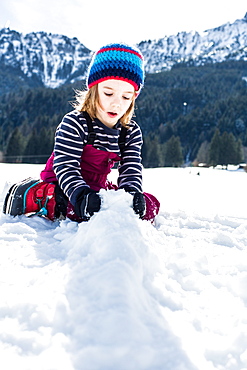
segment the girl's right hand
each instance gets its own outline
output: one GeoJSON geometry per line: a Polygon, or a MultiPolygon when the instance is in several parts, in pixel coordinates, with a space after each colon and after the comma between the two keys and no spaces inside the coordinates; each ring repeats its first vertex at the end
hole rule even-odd
{"type": "Polygon", "coordinates": [[[101,199],[98,193],[95,191],[88,188],[87,192],[85,190],[77,197],[77,201],[75,207],[75,211],[77,215],[81,218],[85,220],[89,220],[91,216],[93,216],[94,213],[99,211],[101,206],[101,199]]]}

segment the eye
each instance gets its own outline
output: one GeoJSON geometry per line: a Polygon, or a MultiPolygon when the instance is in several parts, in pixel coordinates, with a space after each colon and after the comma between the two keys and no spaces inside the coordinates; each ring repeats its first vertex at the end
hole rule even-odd
{"type": "Polygon", "coordinates": [[[108,93],[104,92],[105,95],[108,96],[112,96],[112,93],[108,93]]]}
{"type": "Polygon", "coordinates": [[[125,96],[123,96],[123,99],[126,100],[130,100],[132,98],[125,96]]]}

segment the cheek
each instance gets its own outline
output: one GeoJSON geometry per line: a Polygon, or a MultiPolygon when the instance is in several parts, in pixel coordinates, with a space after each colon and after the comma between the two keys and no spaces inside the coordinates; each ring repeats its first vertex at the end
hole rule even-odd
{"type": "Polygon", "coordinates": [[[106,106],[107,106],[107,102],[105,98],[104,100],[104,97],[99,97],[98,101],[98,105],[102,108],[106,106]]]}
{"type": "Polygon", "coordinates": [[[99,99],[96,103],[95,107],[96,109],[96,115],[101,115],[103,111],[103,109],[100,103],[100,101],[99,99]]]}
{"type": "Polygon", "coordinates": [[[103,99],[100,97],[98,97],[98,100],[96,104],[97,109],[102,109],[104,106],[104,99],[103,99]]]}
{"type": "Polygon", "coordinates": [[[125,110],[127,111],[130,107],[132,103],[132,101],[126,101],[125,106],[125,110]]]}

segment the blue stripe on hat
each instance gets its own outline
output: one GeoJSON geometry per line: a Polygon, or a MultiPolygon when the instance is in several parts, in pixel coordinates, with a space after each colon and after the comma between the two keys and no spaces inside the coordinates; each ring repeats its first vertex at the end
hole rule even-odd
{"type": "Polygon", "coordinates": [[[91,63],[89,68],[88,79],[88,86],[90,87],[98,81],[102,79],[118,77],[131,81],[140,89],[144,82],[144,66],[143,59],[141,53],[137,50],[126,45],[122,44],[109,44],[99,50],[95,55],[91,63]]]}

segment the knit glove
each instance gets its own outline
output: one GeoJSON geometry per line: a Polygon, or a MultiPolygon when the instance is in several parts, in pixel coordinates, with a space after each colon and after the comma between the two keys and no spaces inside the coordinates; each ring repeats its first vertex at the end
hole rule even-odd
{"type": "Polygon", "coordinates": [[[99,194],[95,191],[89,188],[86,188],[82,190],[82,191],[77,197],[75,207],[75,211],[78,216],[83,219],[89,220],[91,216],[93,216],[94,213],[99,211],[101,206],[101,200],[99,194]]]}
{"type": "Polygon", "coordinates": [[[128,192],[133,195],[133,209],[135,213],[139,215],[140,218],[142,218],[145,216],[146,210],[146,202],[143,193],[139,192],[132,188],[126,186],[125,191],[128,192]]]}
{"type": "Polygon", "coordinates": [[[146,210],[146,204],[144,194],[140,192],[136,192],[134,195],[133,200],[133,209],[135,213],[139,215],[140,218],[143,218],[145,216],[146,210]]]}

